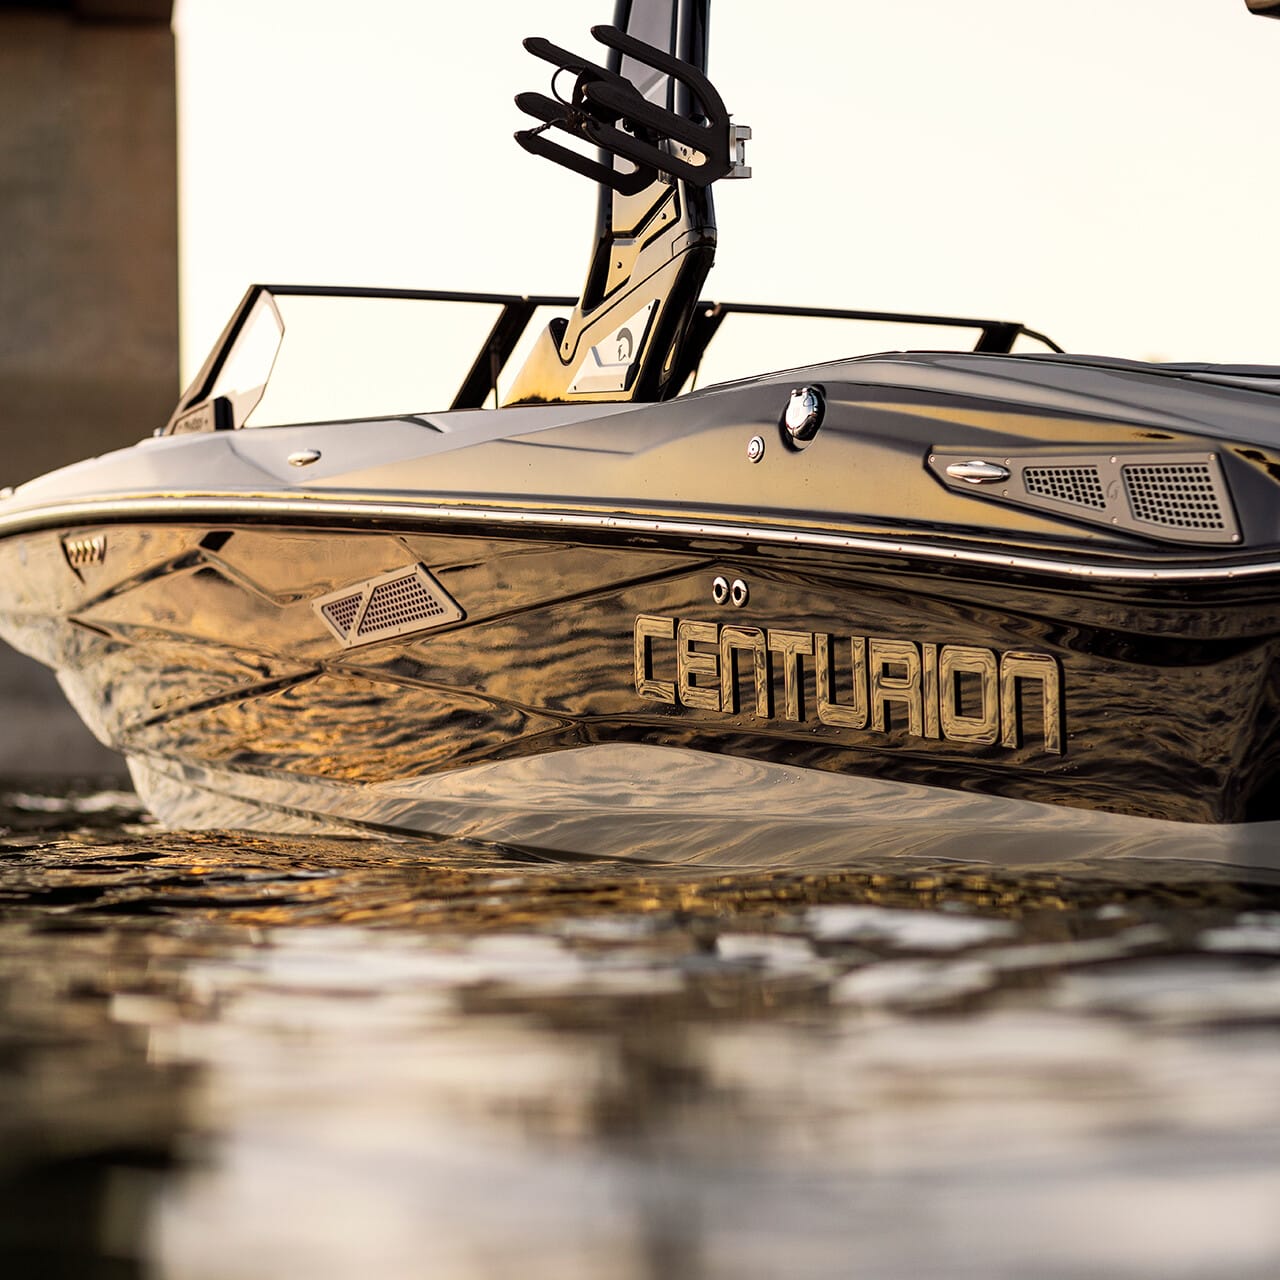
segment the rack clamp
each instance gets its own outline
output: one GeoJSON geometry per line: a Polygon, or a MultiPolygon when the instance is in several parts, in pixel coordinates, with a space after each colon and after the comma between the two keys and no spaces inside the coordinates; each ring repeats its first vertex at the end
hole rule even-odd
{"type": "Polygon", "coordinates": [[[745,141],[751,137],[750,127],[732,124],[719,93],[697,67],[611,26],[594,26],[591,35],[605,47],[683,83],[703,114],[694,118],[652,104],[629,79],[556,46],[540,36],[523,41],[528,52],[577,77],[569,100],[528,92],[516,96],[517,107],[542,123],[538,127],[516,132],[516,141],[526,149],[626,195],[636,194],[663,176],[705,188],[721,178],[751,176],[745,161],[745,141]],[[635,166],[629,173],[572,150],[545,136],[549,129],[557,129],[603,150],[606,154],[635,166]]]}

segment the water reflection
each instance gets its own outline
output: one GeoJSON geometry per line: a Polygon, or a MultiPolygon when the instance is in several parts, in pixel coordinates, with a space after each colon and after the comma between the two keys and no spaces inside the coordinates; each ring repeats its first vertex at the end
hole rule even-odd
{"type": "Polygon", "coordinates": [[[546,859],[465,845],[168,833],[138,824],[125,796],[64,805],[46,796],[10,795],[0,868],[0,1234],[6,1274],[193,1278],[397,1276],[1273,1276],[1280,1261],[1280,889],[1182,861],[994,868],[871,857],[839,869],[730,872],[546,859]]]}

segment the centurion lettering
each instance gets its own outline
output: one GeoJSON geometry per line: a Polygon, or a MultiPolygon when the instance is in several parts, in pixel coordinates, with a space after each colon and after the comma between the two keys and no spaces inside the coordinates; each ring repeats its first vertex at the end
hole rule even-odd
{"type": "Polygon", "coordinates": [[[673,705],[769,720],[803,722],[814,718],[829,727],[883,733],[904,729],[912,737],[1018,748],[1024,740],[1024,701],[1033,703],[1039,714],[1039,739],[1046,753],[1063,753],[1061,673],[1056,657],[1028,650],[997,651],[968,645],[925,643],[873,636],[838,636],[794,630],[752,627],[642,614],[634,623],[634,681],[638,696],[673,705]]]}

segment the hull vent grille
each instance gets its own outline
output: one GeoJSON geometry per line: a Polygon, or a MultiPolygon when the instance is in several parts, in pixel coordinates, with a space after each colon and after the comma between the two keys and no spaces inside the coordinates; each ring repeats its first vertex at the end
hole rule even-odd
{"type": "Polygon", "coordinates": [[[1097,466],[1025,467],[1023,473],[1024,485],[1029,494],[1099,510],[1106,508],[1106,499],[1097,466]]]}
{"type": "Polygon", "coordinates": [[[1126,465],[1121,469],[1129,505],[1135,519],[1165,527],[1190,530],[1220,531],[1226,528],[1224,513],[1215,489],[1213,473],[1207,463],[1126,465]]]}
{"type": "Polygon", "coordinates": [[[362,638],[415,623],[426,622],[443,617],[448,611],[447,607],[421,580],[416,573],[412,572],[379,585],[372,590],[357,629],[357,635],[362,638]]]}
{"type": "Polygon", "coordinates": [[[396,636],[421,632],[462,620],[465,613],[423,565],[414,565],[349,586],[313,601],[313,607],[344,647],[366,644],[396,636]]]}
{"type": "Polygon", "coordinates": [[[324,605],[320,611],[322,616],[337,633],[345,637],[350,632],[363,600],[363,594],[357,593],[347,594],[324,605]]]}

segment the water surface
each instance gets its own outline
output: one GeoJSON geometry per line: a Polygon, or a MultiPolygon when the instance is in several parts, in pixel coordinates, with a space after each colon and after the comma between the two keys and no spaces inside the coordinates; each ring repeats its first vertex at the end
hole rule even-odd
{"type": "Polygon", "coordinates": [[[1275,1277],[1280,1265],[1280,889],[1184,860],[1001,868],[858,854],[838,869],[723,872],[543,857],[452,842],[263,838],[236,833],[169,833],[146,824],[128,793],[10,790],[0,804],[0,1255],[6,1275],[244,1280],[261,1277],[979,1277],[1275,1277]]]}

